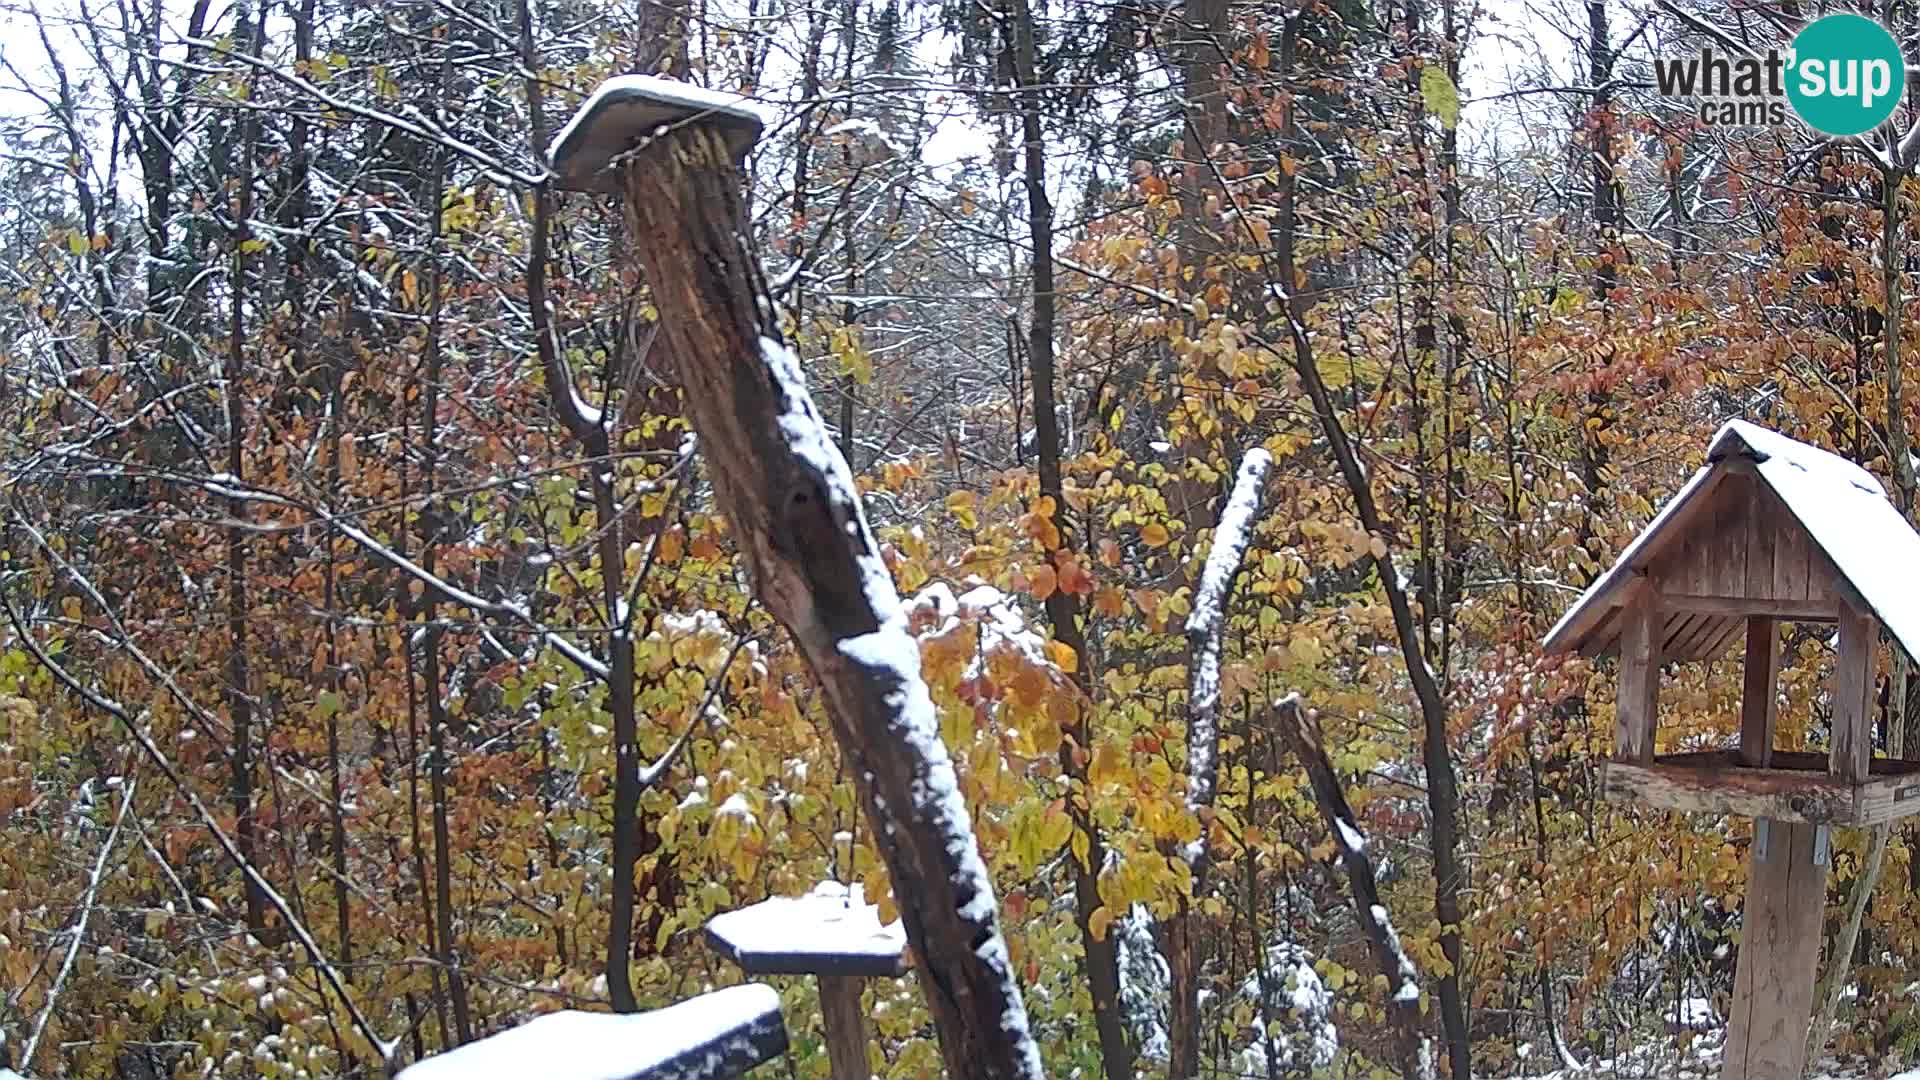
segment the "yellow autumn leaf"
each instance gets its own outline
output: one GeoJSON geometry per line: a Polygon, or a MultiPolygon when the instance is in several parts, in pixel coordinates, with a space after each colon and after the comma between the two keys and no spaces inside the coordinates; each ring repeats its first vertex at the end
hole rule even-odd
{"type": "Polygon", "coordinates": [[[662,534],[659,539],[658,561],[665,566],[679,562],[684,552],[684,536],[677,527],[662,534]]]}
{"type": "Polygon", "coordinates": [[[1057,851],[1061,845],[1067,841],[1072,828],[1071,820],[1063,808],[1050,807],[1041,820],[1039,837],[1043,850],[1049,852],[1057,851]]]}
{"type": "Polygon", "coordinates": [[[1088,771],[1088,781],[1097,787],[1110,783],[1117,783],[1122,779],[1127,762],[1125,756],[1115,744],[1104,743],[1096,747],[1088,771]]]}
{"type": "Polygon", "coordinates": [[[1078,667],[1078,655],[1072,647],[1063,642],[1056,640],[1049,640],[1046,646],[1048,656],[1059,669],[1070,674],[1076,672],[1078,667]]]}
{"type": "Polygon", "coordinates": [[[1461,106],[1457,87],[1445,69],[1435,65],[1428,65],[1422,69],[1420,84],[1424,107],[1439,119],[1444,128],[1451,130],[1458,124],[1461,106]]]}
{"type": "Polygon", "coordinates": [[[1170,541],[1170,534],[1164,526],[1156,522],[1148,524],[1141,529],[1140,536],[1143,542],[1154,547],[1163,547],[1170,541]]]}
{"type": "Polygon", "coordinates": [[[960,490],[949,495],[944,502],[946,510],[964,528],[971,530],[978,527],[978,519],[975,510],[977,499],[975,493],[970,490],[960,490]]]}
{"type": "Polygon", "coordinates": [[[1104,941],[1108,930],[1114,918],[1112,911],[1103,904],[1089,916],[1089,932],[1095,941],[1104,941]]]}

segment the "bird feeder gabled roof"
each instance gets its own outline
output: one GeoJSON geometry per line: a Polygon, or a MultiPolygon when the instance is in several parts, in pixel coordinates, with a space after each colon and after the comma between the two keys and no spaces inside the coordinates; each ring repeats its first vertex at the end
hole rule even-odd
{"type": "Polygon", "coordinates": [[[1842,602],[1872,613],[1911,656],[1920,657],[1920,539],[1869,472],[1831,453],[1737,419],[1722,426],[1709,446],[1706,462],[1549,633],[1542,646],[1550,653],[1606,654],[1618,648],[1622,608],[1641,588],[1682,586],[1689,602],[1662,606],[1664,658],[1674,660],[1717,659],[1738,636],[1748,614],[1816,621],[1834,618],[1842,602]]]}

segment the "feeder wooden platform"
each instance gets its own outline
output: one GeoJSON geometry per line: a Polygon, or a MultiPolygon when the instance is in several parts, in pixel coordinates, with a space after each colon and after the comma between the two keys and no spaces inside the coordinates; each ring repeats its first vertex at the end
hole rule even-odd
{"type": "Polygon", "coordinates": [[[864,984],[871,977],[898,977],[907,971],[907,937],[899,921],[881,924],[876,906],[866,903],[860,886],[828,881],[801,897],[774,897],[740,910],[715,915],[706,926],[709,943],[751,975],[813,975],[817,980],[833,1080],[871,1080],[868,1052],[870,1037],[861,1003],[864,984]]]}
{"type": "Polygon", "coordinates": [[[652,1012],[621,1015],[570,1010],[551,1013],[417,1063],[401,1072],[398,1080],[642,1080],[735,1080],[753,1067],[786,1053],[788,1038],[777,992],[764,984],[743,984],[704,994],[652,1012]]]}
{"type": "Polygon", "coordinates": [[[1602,793],[1609,802],[1630,803],[1679,812],[1729,814],[1825,826],[1866,827],[1895,821],[1920,809],[1920,762],[1874,758],[1868,780],[1853,784],[1830,774],[1827,754],[1773,751],[1769,768],[1746,766],[1737,750],[1658,755],[1649,764],[1612,760],[1601,764],[1602,793]]]}

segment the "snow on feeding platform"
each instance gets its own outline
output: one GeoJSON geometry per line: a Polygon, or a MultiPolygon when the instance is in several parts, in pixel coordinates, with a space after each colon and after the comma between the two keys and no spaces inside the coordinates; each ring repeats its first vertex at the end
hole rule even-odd
{"type": "Polygon", "coordinates": [[[720,1080],[735,1076],[786,1051],[788,1043],[777,992],[763,984],[746,984],[705,994],[663,1009],[628,1015],[566,1011],[544,1015],[517,1027],[420,1062],[400,1073],[400,1080],[612,1080],[720,1080]]]}
{"type": "Polygon", "coordinates": [[[555,139],[551,156],[555,183],[568,190],[610,192],[618,189],[610,163],[662,128],[695,121],[719,126],[736,159],[744,157],[766,125],[766,116],[744,97],[678,81],[643,75],[623,75],[607,80],[585,101],[555,139]]]}
{"type": "Polygon", "coordinates": [[[905,972],[906,935],[899,920],[882,925],[876,906],[865,902],[861,887],[829,881],[818,884],[810,893],[797,897],[777,897],[711,918],[706,929],[710,943],[751,975],[821,974],[855,976],[896,976],[905,972]]]}

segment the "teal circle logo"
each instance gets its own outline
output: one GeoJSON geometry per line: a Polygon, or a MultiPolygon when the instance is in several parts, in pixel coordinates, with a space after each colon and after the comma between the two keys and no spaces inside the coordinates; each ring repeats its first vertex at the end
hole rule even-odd
{"type": "Polygon", "coordinates": [[[1906,65],[1893,35],[1877,22],[1856,14],[1831,14],[1809,23],[1794,37],[1786,90],[1792,107],[1805,123],[1824,134],[1844,137],[1868,132],[1888,120],[1903,97],[1906,65]]]}

